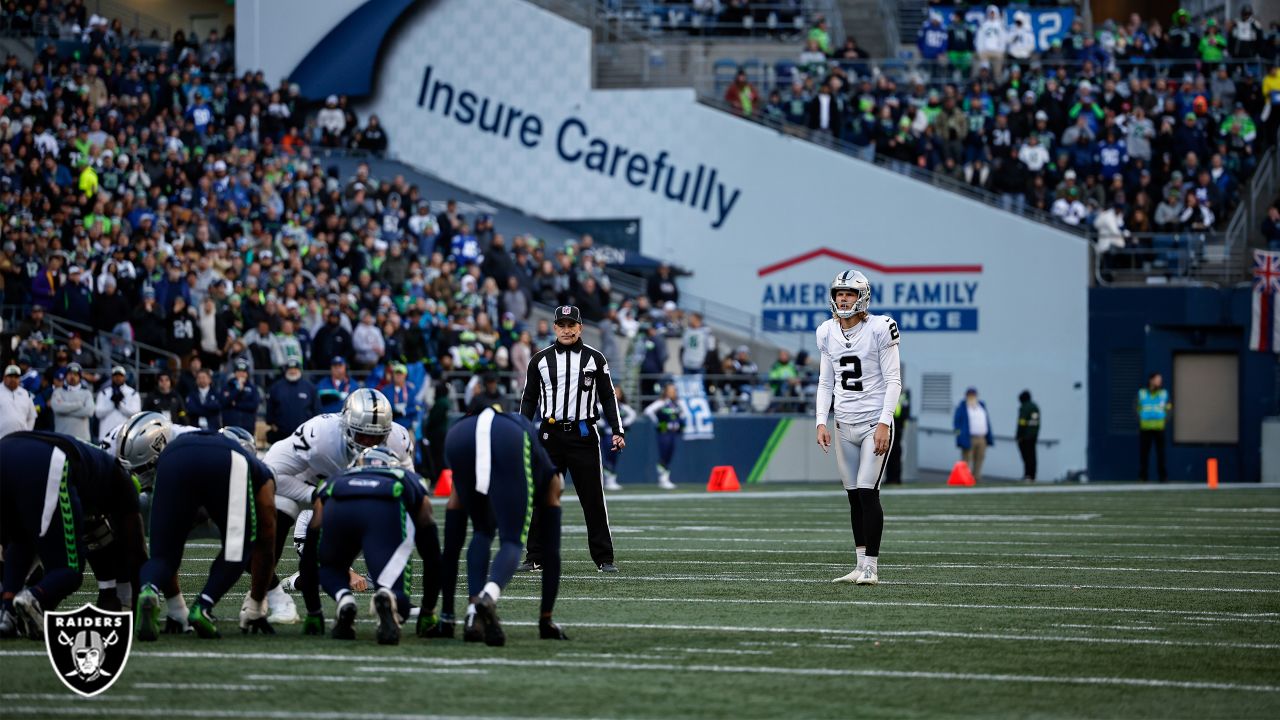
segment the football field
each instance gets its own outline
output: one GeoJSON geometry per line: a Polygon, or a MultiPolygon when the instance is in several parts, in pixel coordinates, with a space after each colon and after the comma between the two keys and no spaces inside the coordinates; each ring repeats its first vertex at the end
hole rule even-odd
{"type": "MultiPolygon", "coordinates": [[[[734,495],[630,489],[609,497],[620,575],[598,575],[586,554],[585,528],[576,502],[566,502],[565,571],[556,616],[573,641],[558,643],[536,640],[537,575],[518,575],[498,605],[509,635],[507,648],[488,648],[455,640],[419,640],[409,631],[399,647],[378,647],[365,593],[357,642],[302,637],[300,625],[278,627],[276,637],[241,637],[234,620],[245,583],[219,606],[223,640],[162,636],[158,643],[136,644],[122,679],[101,698],[76,700],[55,677],[42,647],[21,639],[0,644],[0,707],[5,717],[203,717],[234,718],[529,717],[742,718],[965,717],[1280,718],[1280,489],[1087,487],[885,489],[886,529],[878,587],[836,586],[829,581],[852,568],[852,545],[845,494],[832,486],[754,487],[734,495]]],[[[217,547],[193,540],[182,570],[189,604],[217,547]]],[[[72,607],[94,597],[82,590],[72,607]]]]}

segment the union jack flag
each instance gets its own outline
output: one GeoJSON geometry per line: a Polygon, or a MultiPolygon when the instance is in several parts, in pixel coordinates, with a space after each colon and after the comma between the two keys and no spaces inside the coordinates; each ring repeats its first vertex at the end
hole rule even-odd
{"type": "Polygon", "coordinates": [[[1280,353],[1280,312],[1277,307],[1280,296],[1280,252],[1255,250],[1253,270],[1252,317],[1250,339],[1250,349],[1262,352],[1280,353]]]}

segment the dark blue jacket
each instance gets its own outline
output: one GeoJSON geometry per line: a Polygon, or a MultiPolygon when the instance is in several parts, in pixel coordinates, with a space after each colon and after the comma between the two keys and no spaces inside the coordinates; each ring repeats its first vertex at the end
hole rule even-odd
{"type": "Polygon", "coordinates": [[[222,408],[223,422],[224,426],[237,426],[243,428],[251,433],[255,432],[256,417],[258,408],[261,401],[261,395],[257,387],[251,381],[247,382],[243,388],[237,388],[234,377],[227,380],[219,394],[222,408]]]}
{"type": "MultiPolygon", "coordinates": [[[[966,403],[961,401],[955,411],[953,425],[956,435],[956,446],[966,450],[971,447],[972,441],[969,425],[969,421],[966,403]]],[[[991,417],[987,413],[988,425],[986,437],[988,447],[994,446],[991,417]]],[[[985,402],[979,400],[979,404],[986,413],[985,402]]]]}
{"type": "Polygon", "coordinates": [[[198,390],[193,390],[186,398],[186,407],[189,425],[212,430],[222,428],[222,411],[220,394],[216,388],[211,385],[203,403],[200,400],[200,394],[198,390]],[[206,421],[206,425],[202,426],[199,421],[203,417],[206,421]]]}
{"type": "Polygon", "coordinates": [[[318,393],[314,385],[304,378],[294,382],[283,378],[273,383],[268,392],[266,415],[266,424],[276,426],[276,431],[268,431],[268,441],[274,442],[291,434],[304,422],[321,413],[318,393]]]}

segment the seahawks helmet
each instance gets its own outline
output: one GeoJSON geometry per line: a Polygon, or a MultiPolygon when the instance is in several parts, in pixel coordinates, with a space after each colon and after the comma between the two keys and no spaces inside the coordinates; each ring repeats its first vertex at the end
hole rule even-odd
{"type": "Polygon", "coordinates": [[[256,456],[256,440],[253,435],[243,428],[236,426],[226,426],[219,430],[220,435],[239,444],[248,452],[256,456]]]}
{"type": "Polygon", "coordinates": [[[352,467],[365,468],[396,468],[401,467],[402,463],[397,455],[389,448],[385,446],[378,446],[366,449],[358,455],[352,463],[352,467]]]}
{"type": "Polygon", "coordinates": [[[383,444],[392,429],[393,409],[388,399],[379,391],[372,389],[361,389],[353,392],[346,398],[342,412],[342,425],[347,448],[350,457],[356,457],[367,448],[383,444]],[[358,437],[373,441],[358,442],[358,437]]]}
{"type": "Polygon", "coordinates": [[[852,317],[862,312],[867,311],[871,297],[871,288],[869,280],[862,273],[855,270],[847,270],[838,274],[831,283],[829,293],[829,307],[834,317],[845,319],[852,317]],[[857,298],[852,309],[845,311],[839,310],[835,301],[836,293],[841,290],[851,291],[857,293],[857,298]]]}
{"type": "Polygon", "coordinates": [[[117,457],[125,469],[138,477],[140,485],[145,489],[149,488],[153,481],[158,457],[173,437],[172,423],[163,415],[153,411],[144,411],[134,415],[127,420],[119,435],[117,457]]]}

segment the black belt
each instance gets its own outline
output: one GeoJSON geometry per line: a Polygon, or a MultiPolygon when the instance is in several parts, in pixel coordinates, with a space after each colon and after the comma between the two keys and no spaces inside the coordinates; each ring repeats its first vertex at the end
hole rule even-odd
{"type": "Polygon", "coordinates": [[[543,425],[545,429],[552,429],[567,433],[580,433],[579,422],[586,422],[588,429],[594,426],[598,419],[596,418],[589,418],[581,421],[577,420],[567,421],[553,421],[550,419],[544,420],[543,425]]]}

